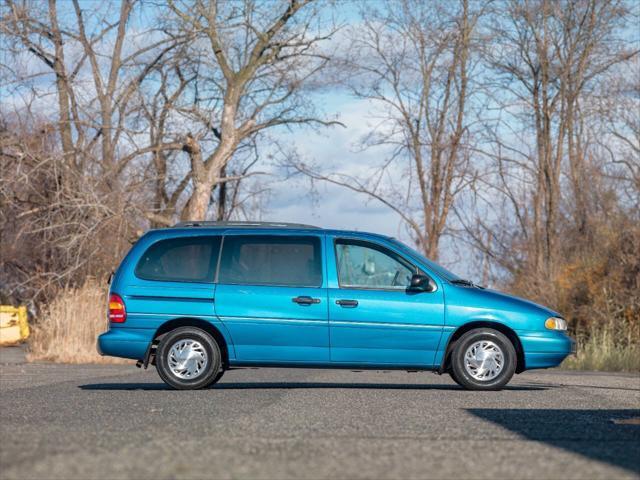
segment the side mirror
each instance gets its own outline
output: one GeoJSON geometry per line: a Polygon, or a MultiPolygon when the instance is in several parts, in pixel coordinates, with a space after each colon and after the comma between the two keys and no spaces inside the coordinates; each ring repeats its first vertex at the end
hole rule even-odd
{"type": "Polygon", "coordinates": [[[425,275],[421,274],[414,274],[411,278],[410,285],[408,290],[416,292],[432,292],[436,290],[436,285],[434,281],[429,277],[425,275]]]}

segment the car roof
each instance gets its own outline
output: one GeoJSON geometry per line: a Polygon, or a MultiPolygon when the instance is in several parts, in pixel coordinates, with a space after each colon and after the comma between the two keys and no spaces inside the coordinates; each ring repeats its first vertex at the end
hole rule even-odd
{"type": "Polygon", "coordinates": [[[323,233],[333,235],[343,235],[369,237],[374,237],[386,239],[392,238],[385,235],[361,231],[349,230],[326,229],[311,225],[295,223],[279,222],[224,221],[219,222],[211,221],[190,221],[178,223],[171,227],[162,228],[148,231],[148,232],[170,234],[166,236],[179,236],[197,232],[199,233],[210,232],[221,233],[235,231],[259,232],[264,233],[271,232],[276,233],[323,233]]]}
{"type": "Polygon", "coordinates": [[[319,227],[305,224],[280,222],[262,222],[240,221],[189,221],[178,223],[171,228],[179,228],[192,227],[196,228],[201,227],[205,227],[244,228],[277,228],[288,229],[292,228],[315,229],[319,229],[319,227]]]}

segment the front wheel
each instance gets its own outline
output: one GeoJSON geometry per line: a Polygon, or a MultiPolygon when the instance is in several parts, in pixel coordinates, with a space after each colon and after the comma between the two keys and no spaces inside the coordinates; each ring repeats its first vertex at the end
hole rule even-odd
{"type": "Polygon", "coordinates": [[[167,333],[159,343],[156,356],[156,367],[159,375],[165,383],[176,389],[186,390],[203,388],[215,382],[219,377],[221,371],[222,359],[220,348],[215,340],[206,332],[196,327],[181,327],[167,333]]]}
{"type": "Polygon", "coordinates": [[[516,351],[511,341],[503,334],[498,331],[487,328],[482,328],[468,331],[455,343],[451,358],[452,378],[463,387],[470,390],[499,390],[509,382],[515,372],[517,360],[516,351]]]}

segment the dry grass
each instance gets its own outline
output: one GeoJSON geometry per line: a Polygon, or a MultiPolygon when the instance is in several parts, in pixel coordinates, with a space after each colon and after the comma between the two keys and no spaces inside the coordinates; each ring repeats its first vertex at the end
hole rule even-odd
{"type": "Polygon", "coordinates": [[[562,364],[562,368],[578,370],[640,372],[640,344],[632,340],[620,338],[615,329],[606,326],[586,334],[577,334],[578,346],[577,355],[568,357],[562,364]]]}
{"type": "Polygon", "coordinates": [[[130,361],[109,357],[101,357],[96,350],[96,337],[105,331],[107,326],[106,311],[106,290],[104,282],[99,282],[94,279],[89,279],[82,287],[62,289],[52,302],[45,306],[43,313],[34,326],[34,331],[29,344],[29,352],[27,357],[29,361],[49,361],[61,363],[129,363],[130,361]]]}

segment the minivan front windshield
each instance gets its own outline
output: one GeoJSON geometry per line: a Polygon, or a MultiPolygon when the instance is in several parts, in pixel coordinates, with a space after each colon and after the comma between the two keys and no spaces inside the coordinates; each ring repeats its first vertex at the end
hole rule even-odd
{"type": "Polygon", "coordinates": [[[392,244],[405,253],[415,258],[426,265],[428,268],[436,273],[444,279],[449,282],[462,279],[461,277],[432,261],[416,250],[408,246],[394,238],[389,238],[392,244]]]}

